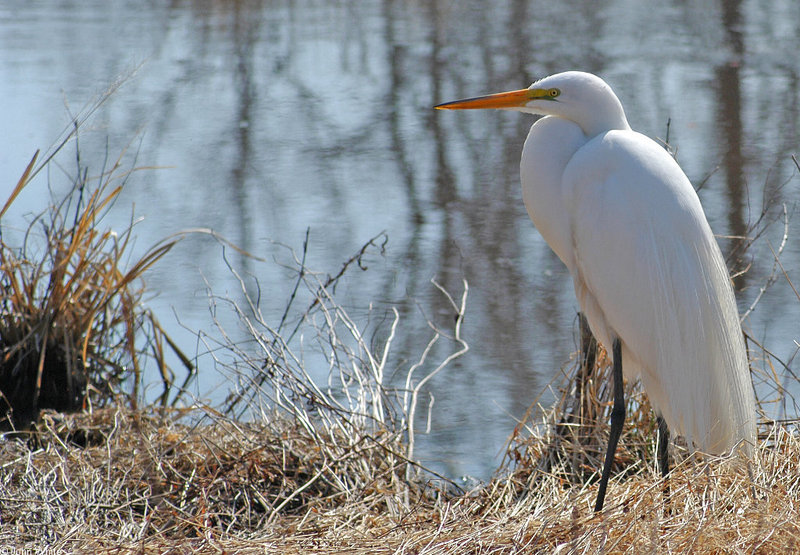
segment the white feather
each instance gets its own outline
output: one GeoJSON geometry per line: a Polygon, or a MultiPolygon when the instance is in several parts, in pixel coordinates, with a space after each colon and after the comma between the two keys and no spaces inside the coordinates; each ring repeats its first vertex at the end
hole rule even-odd
{"type": "Polygon", "coordinates": [[[734,298],[724,261],[693,188],[676,163],[660,146],[633,131],[611,131],[594,138],[573,157],[565,170],[562,189],[570,219],[575,269],[572,273],[578,298],[592,328],[606,347],[618,336],[623,344],[623,370],[629,378],[640,374],[645,389],[655,409],[663,415],[671,429],[708,452],[721,453],[744,439],[749,446],[755,443],[755,409],[746,355],[734,298]]]}
{"type": "Polygon", "coordinates": [[[536,227],[570,271],[579,303],[599,341],[609,350],[615,337],[622,341],[623,371],[629,379],[639,376],[654,408],[664,417],[670,429],[707,452],[722,453],[743,442],[747,451],[755,444],[755,405],[748,364],[732,288],[725,264],[694,189],[674,159],[655,142],[629,128],[618,99],[607,85],[596,77],[572,72],[549,77],[531,87],[559,87],[564,97],[560,103],[531,103],[525,111],[550,114],[533,125],[524,146],[521,167],[524,202],[536,227]]]}

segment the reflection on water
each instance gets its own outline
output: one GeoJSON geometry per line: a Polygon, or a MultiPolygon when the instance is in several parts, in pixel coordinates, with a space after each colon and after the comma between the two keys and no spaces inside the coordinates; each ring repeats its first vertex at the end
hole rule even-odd
{"type": "MultiPolygon", "coordinates": [[[[107,145],[112,156],[132,140],[138,163],[165,167],[133,178],[111,215],[124,226],[135,203],[140,249],[181,228],[210,227],[247,250],[268,258],[281,252],[270,239],[300,248],[306,228],[310,228],[309,267],[332,272],[368,238],[385,229],[390,238],[387,256],[373,260],[367,273],[354,273],[339,292],[357,315],[372,301],[379,308],[399,303],[405,320],[395,347],[397,368],[420,355],[429,334],[412,298],[436,318],[449,311],[428,281],[433,276],[455,293],[465,277],[471,290],[463,331],[472,351],[431,385],[436,396],[433,433],[422,440],[417,452],[447,474],[488,475],[514,422],[540,394],[547,404],[546,386],[575,350],[577,304],[566,271],[528,221],[519,192],[518,159],[531,118],[511,113],[435,114],[430,106],[444,100],[526,86],[537,77],[570,68],[597,72],[616,88],[635,130],[663,138],[668,128],[680,162],[700,192],[715,233],[742,237],[762,211],[762,198],[792,208],[799,190],[790,156],[798,146],[798,70],[800,11],[797,2],[731,2],[646,6],[629,2],[495,2],[491,11],[478,2],[197,2],[162,4],[83,2],[70,7],[32,2],[21,8],[0,7],[2,126],[6,131],[0,161],[5,184],[14,181],[35,149],[51,143],[76,109],[120,74],[141,63],[142,67],[103,108],[81,138],[83,162],[100,166],[107,145]]],[[[240,294],[216,244],[196,237],[186,242],[150,274],[149,286],[161,295],[151,302],[163,323],[180,317],[173,330],[189,353],[202,350],[186,327],[211,329],[205,283],[221,296],[240,294]]],[[[779,279],[746,323],[751,333],[785,361],[794,354],[800,303],[779,279]]],[[[231,254],[227,259],[239,273],[259,279],[264,309],[279,318],[292,284],[284,268],[231,254]]],[[[735,279],[742,309],[751,303],[773,265],[768,243],[764,239],[731,265],[749,270],[735,279]]],[[[795,282],[800,281],[800,241],[791,240],[782,263],[795,282]]],[[[198,394],[220,399],[215,373],[201,375],[198,394]]],[[[21,200],[29,212],[41,208],[44,185],[21,200]]],[[[779,225],[766,234],[774,246],[780,242],[779,225]]],[[[722,239],[725,252],[734,253],[737,239],[722,239]]],[[[2,225],[21,225],[23,209],[2,225]]]]}

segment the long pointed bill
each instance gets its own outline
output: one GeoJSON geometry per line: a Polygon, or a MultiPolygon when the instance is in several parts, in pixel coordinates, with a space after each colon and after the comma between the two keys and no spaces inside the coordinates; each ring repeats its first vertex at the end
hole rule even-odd
{"type": "Polygon", "coordinates": [[[531,100],[537,97],[536,90],[526,89],[512,91],[494,94],[439,104],[434,108],[451,110],[464,109],[500,109],[517,108],[523,106],[531,100]]]}

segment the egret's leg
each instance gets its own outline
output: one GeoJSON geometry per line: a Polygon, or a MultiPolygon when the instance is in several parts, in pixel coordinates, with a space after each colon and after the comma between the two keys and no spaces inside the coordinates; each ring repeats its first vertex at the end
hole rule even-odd
{"type": "Polygon", "coordinates": [[[597,347],[597,342],[592,333],[584,313],[579,312],[579,323],[581,342],[581,358],[583,369],[583,382],[587,381],[592,372],[595,364],[597,347]]]}
{"type": "Polygon", "coordinates": [[[586,411],[587,402],[584,398],[584,393],[586,385],[590,378],[595,365],[597,346],[597,342],[592,333],[584,313],[579,312],[580,333],[581,341],[581,367],[576,382],[576,387],[575,404],[573,408],[573,413],[579,416],[581,426],[587,416],[586,411]]]}
{"type": "Polygon", "coordinates": [[[613,371],[614,401],[611,414],[611,418],[609,440],[595,507],[596,512],[602,510],[604,499],[618,441],[623,427],[625,416],[625,409],[622,364],[621,345],[619,338],[615,338],[613,342],[613,371]]]}
{"type": "Polygon", "coordinates": [[[657,418],[658,432],[657,456],[659,468],[662,478],[666,478],[669,472],[668,447],[669,439],[669,431],[666,423],[662,416],[658,414],[657,418]]]}
{"type": "Polygon", "coordinates": [[[668,446],[669,442],[669,430],[665,421],[661,415],[657,415],[658,430],[657,449],[657,456],[659,468],[662,476],[665,480],[663,491],[664,500],[667,505],[670,498],[670,488],[669,483],[666,479],[669,472],[668,446]]]}

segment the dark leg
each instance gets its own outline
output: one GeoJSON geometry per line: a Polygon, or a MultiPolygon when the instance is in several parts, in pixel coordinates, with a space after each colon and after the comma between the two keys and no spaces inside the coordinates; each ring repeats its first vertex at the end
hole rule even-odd
{"type": "Polygon", "coordinates": [[[611,417],[609,440],[595,507],[596,512],[602,510],[608,482],[618,441],[624,424],[625,414],[625,406],[622,367],[621,344],[617,337],[613,342],[613,372],[614,400],[611,417]]]}
{"type": "Polygon", "coordinates": [[[591,331],[584,313],[579,313],[581,344],[581,366],[576,382],[575,404],[573,407],[573,414],[578,416],[580,423],[583,424],[585,419],[588,415],[586,409],[587,404],[584,395],[585,387],[589,380],[595,365],[597,346],[597,342],[591,331]]]}
{"type": "Polygon", "coordinates": [[[579,311],[579,322],[581,342],[581,358],[583,369],[583,373],[584,377],[582,381],[585,383],[591,374],[595,364],[597,346],[597,342],[592,333],[585,315],[579,311]]]}
{"type": "Polygon", "coordinates": [[[665,421],[659,414],[657,417],[658,431],[657,456],[659,468],[662,476],[665,480],[663,492],[665,503],[669,504],[670,494],[670,490],[669,483],[666,479],[669,472],[668,446],[669,442],[669,431],[665,421]]]}
{"type": "Polygon", "coordinates": [[[669,472],[668,448],[669,438],[669,431],[665,421],[659,414],[657,417],[658,430],[657,459],[662,478],[666,478],[669,472]]]}
{"type": "Polygon", "coordinates": [[[575,377],[575,391],[570,408],[565,407],[560,421],[555,429],[557,436],[566,438],[570,441],[577,439],[579,443],[584,443],[584,433],[583,428],[585,421],[589,416],[588,405],[584,392],[591,376],[596,360],[597,341],[592,334],[587,321],[583,313],[578,312],[580,327],[581,355],[580,364],[575,377]],[[569,426],[577,422],[580,426],[569,426]]]}

